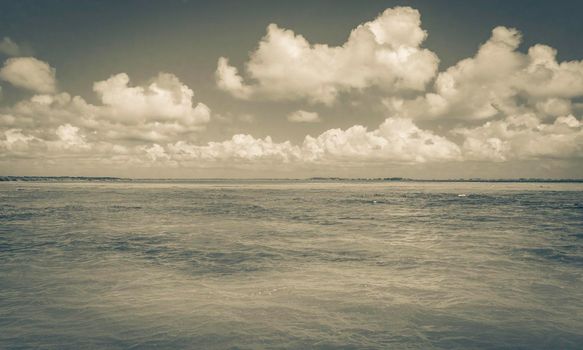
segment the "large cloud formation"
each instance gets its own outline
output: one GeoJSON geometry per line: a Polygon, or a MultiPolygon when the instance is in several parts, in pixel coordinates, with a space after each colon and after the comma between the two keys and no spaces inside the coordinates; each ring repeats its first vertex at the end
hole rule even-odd
{"type": "Polygon", "coordinates": [[[129,78],[127,74],[121,73],[94,84],[94,89],[101,101],[100,105],[89,104],[80,96],[72,96],[67,93],[40,94],[19,102],[11,108],[3,109],[0,115],[0,125],[11,128],[32,129],[38,137],[51,133],[50,130],[66,123],[82,128],[95,139],[122,142],[154,142],[167,141],[202,130],[209,121],[211,112],[204,103],[192,104],[194,93],[175,76],[167,73],[161,73],[144,86],[129,86],[129,78]]]}
{"type": "Polygon", "coordinates": [[[571,98],[583,96],[583,61],[577,61],[557,63],[556,58],[557,50],[545,45],[535,45],[529,49],[527,55],[517,51],[522,36],[515,28],[497,27],[492,32],[491,38],[481,46],[475,57],[462,60],[454,66],[439,74],[434,84],[433,91],[413,99],[394,97],[387,98],[385,102],[391,112],[400,116],[418,119],[486,119],[528,112],[534,113],[541,117],[566,115],[572,112],[571,98]]]}
{"type": "MultiPolygon", "coordinates": [[[[515,29],[497,26],[475,54],[438,73],[436,54],[420,47],[427,34],[421,27],[419,12],[413,9],[398,7],[384,11],[378,18],[354,28],[345,44],[337,47],[310,43],[301,36],[272,24],[245,66],[246,79],[224,58],[219,59],[215,80],[219,87],[240,99],[294,100],[298,103],[332,104],[341,93],[353,93],[357,99],[368,87],[382,93],[377,102],[386,108],[387,119],[373,130],[359,124],[343,129],[334,128],[296,142],[238,133],[229,139],[201,144],[193,142],[211,120],[210,108],[202,103],[194,103],[194,92],[171,73],[160,73],[144,84],[132,84],[127,73],[116,74],[92,85],[99,102],[93,104],[80,97],[57,91],[54,69],[46,63],[31,57],[9,58],[0,72],[0,77],[13,85],[37,93],[10,106],[0,108],[0,161],[9,162],[15,159],[33,159],[39,162],[76,159],[99,164],[127,164],[145,166],[209,168],[247,167],[257,169],[274,169],[281,165],[304,168],[366,167],[371,165],[479,162],[498,163],[514,161],[545,160],[582,163],[583,159],[583,103],[583,61],[557,62],[555,49],[539,43],[520,53],[521,34],[515,29]]],[[[287,115],[288,121],[302,123],[321,122],[320,115],[303,106],[287,115]]]]}
{"type": "Polygon", "coordinates": [[[161,73],[143,86],[130,86],[128,74],[121,73],[94,84],[94,89],[102,104],[92,105],[79,96],[72,96],[66,92],[37,94],[10,107],[0,109],[0,127],[3,137],[0,137],[0,151],[4,160],[23,158],[40,159],[51,162],[55,159],[78,159],[109,164],[127,164],[139,162],[142,155],[143,144],[175,140],[201,131],[210,120],[211,111],[204,103],[193,104],[193,91],[172,74],[161,73]]]}
{"type": "Polygon", "coordinates": [[[341,91],[360,90],[370,87],[377,87],[389,92],[394,92],[407,90],[422,91],[436,73],[438,62],[437,56],[429,50],[419,47],[428,35],[421,27],[420,15],[418,11],[407,7],[397,7],[385,11],[375,20],[360,25],[351,32],[347,41],[341,46],[333,47],[323,44],[311,44],[302,36],[273,24],[268,25],[266,36],[260,41],[258,49],[252,53],[246,68],[247,75],[254,83],[246,84],[235,67],[230,66],[227,58],[221,57],[218,62],[216,76],[218,87],[240,98],[262,97],[279,100],[305,99],[330,105],[341,91]]]}

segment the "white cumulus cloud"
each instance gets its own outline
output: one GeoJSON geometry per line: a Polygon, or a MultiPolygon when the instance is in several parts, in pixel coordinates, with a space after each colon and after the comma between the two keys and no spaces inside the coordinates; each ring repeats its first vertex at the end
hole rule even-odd
{"type": "Polygon", "coordinates": [[[176,76],[166,73],[160,73],[152,82],[145,86],[129,86],[129,75],[121,73],[94,84],[94,91],[99,95],[104,106],[104,114],[112,119],[121,123],[152,122],[164,122],[175,121],[187,126],[197,125],[207,123],[210,117],[210,110],[206,105],[199,103],[194,106],[192,101],[194,94],[189,87],[181,83],[176,76]]]}
{"type": "Polygon", "coordinates": [[[176,161],[192,161],[223,164],[255,162],[272,162],[319,165],[328,164],[346,164],[374,162],[418,163],[460,160],[461,152],[456,144],[430,131],[418,128],[411,120],[388,118],[377,129],[369,131],[363,126],[357,125],[347,129],[331,129],[316,137],[307,136],[301,145],[295,145],[288,141],[277,143],[269,137],[259,139],[249,135],[241,134],[235,135],[229,140],[221,142],[210,142],[206,145],[194,145],[181,141],[167,146],[167,154],[176,161]]]}
{"type": "Polygon", "coordinates": [[[86,141],[84,136],[79,133],[80,128],[70,125],[72,124],[65,124],[58,127],[55,132],[62,144],[64,148],[85,148],[89,147],[86,141]]]}
{"type": "Polygon", "coordinates": [[[497,27],[492,32],[491,38],[482,45],[474,57],[462,60],[438,75],[432,91],[413,99],[409,99],[395,96],[386,99],[385,104],[394,115],[418,119],[459,119],[464,120],[496,118],[521,113],[531,112],[543,117],[569,114],[572,110],[571,98],[583,96],[583,61],[576,61],[557,63],[556,58],[556,50],[548,46],[538,44],[531,47],[526,54],[517,51],[522,36],[515,28],[497,27]]]}
{"type": "Polygon", "coordinates": [[[8,59],[0,71],[0,79],[4,80],[17,87],[40,93],[54,93],[56,89],[55,69],[45,62],[32,57],[17,57],[8,59]]]}
{"type": "Polygon", "coordinates": [[[502,161],[522,159],[561,158],[572,158],[583,157],[583,122],[571,115],[559,117],[551,124],[542,123],[533,113],[514,115],[502,120],[488,122],[481,126],[473,128],[461,128],[453,131],[465,137],[462,148],[465,159],[471,160],[494,161],[502,161]]]}
{"type": "MultiPolygon", "coordinates": [[[[50,94],[38,94],[21,101],[10,107],[0,109],[0,128],[26,129],[36,137],[48,139],[54,134],[51,130],[61,126],[79,128],[79,132],[87,136],[87,143],[97,141],[134,142],[157,142],[168,141],[201,131],[210,119],[211,111],[204,103],[193,103],[193,91],[171,74],[161,73],[144,86],[130,86],[128,74],[122,73],[94,84],[94,88],[101,100],[101,104],[90,104],[79,96],[72,96],[65,92],[50,94]]],[[[62,130],[74,130],[70,128],[62,130]]]]}
{"type": "Polygon", "coordinates": [[[252,53],[249,61],[246,65],[246,73],[253,83],[246,84],[236,68],[229,65],[228,60],[222,56],[219,60],[216,75],[217,83],[220,88],[231,93],[238,98],[260,97],[277,100],[307,99],[308,101],[332,104],[340,92],[371,87],[377,87],[389,92],[402,91],[422,91],[435,74],[437,69],[438,59],[434,53],[420,46],[428,34],[421,28],[420,15],[418,11],[408,7],[398,7],[384,11],[374,20],[360,25],[351,32],[349,38],[343,45],[335,47],[324,44],[311,44],[302,36],[273,24],[268,25],[267,33],[260,42],[257,50],[252,53]]]}
{"type": "Polygon", "coordinates": [[[229,65],[228,59],[224,57],[220,57],[218,61],[218,65],[215,74],[217,85],[220,89],[230,92],[232,94],[236,97],[243,99],[247,98],[251,95],[252,91],[251,87],[245,85],[243,79],[239,74],[237,68],[229,65]]]}
{"type": "Polygon", "coordinates": [[[3,131],[4,137],[0,142],[0,149],[6,152],[13,152],[24,151],[28,150],[29,143],[37,138],[23,133],[23,130],[13,128],[3,131]]]}

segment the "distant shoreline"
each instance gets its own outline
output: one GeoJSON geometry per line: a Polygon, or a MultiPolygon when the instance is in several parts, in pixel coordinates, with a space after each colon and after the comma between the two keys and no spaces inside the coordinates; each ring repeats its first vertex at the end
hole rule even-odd
{"type": "Polygon", "coordinates": [[[498,183],[583,183],[583,179],[555,179],[533,178],[486,179],[478,178],[438,179],[418,179],[397,177],[377,178],[351,178],[329,177],[293,178],[186,178],[132,178],[110,177],[74,176],[0,176],[0,182],[173,182],[177,183],[184,182],[240,181],[245,182],[271,181],[276,182],[290,181],[295,182],[351,182],[355,183],[370,182],[467,182],[498,183]]]}

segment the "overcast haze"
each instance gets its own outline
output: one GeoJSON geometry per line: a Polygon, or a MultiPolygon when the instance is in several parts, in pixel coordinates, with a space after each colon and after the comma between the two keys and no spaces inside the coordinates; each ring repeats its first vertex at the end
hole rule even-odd
{"type": "Polygon", "coordinates": [[[583,8],[577,1],[540,2],[384,1],[205,2],[191,1],[0,1],[0,174],[5,175],[67,175],[145,177],[304,177],[314,176],[447,178],[470,177],[499,178],[533,177],[580,178],[583,168],[583,25],[580,18],[583,8]]]}

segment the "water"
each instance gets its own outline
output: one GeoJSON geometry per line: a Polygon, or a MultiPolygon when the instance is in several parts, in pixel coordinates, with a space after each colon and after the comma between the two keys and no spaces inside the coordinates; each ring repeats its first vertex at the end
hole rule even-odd
{"type": "Polygon", "coordinates": [[[262,349],[560,349],[583,348],[583,184],[405,183],[222,182],[187,183],[0,183],[0,349],[44,348],[51,349],[129,348],[262,349]]]}

